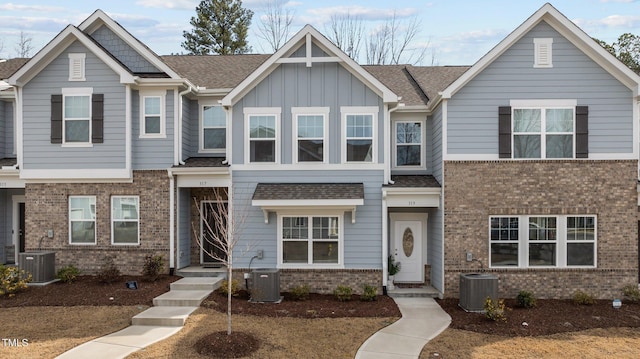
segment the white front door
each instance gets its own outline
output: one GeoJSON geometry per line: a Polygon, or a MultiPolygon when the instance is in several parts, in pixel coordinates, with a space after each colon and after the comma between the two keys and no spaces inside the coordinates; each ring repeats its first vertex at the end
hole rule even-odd
{"type": "Polygon", "coordinates": [[[400,270],[395,276],[395,282],[415,282],[420,283],[424,282],[423,248],[425,236],[424,229],[426,225],[426,214],[398,213],[391,213],[392,230],[391,253],[394,257],[396,262],[400,262],[401,266],[400,270]]]}

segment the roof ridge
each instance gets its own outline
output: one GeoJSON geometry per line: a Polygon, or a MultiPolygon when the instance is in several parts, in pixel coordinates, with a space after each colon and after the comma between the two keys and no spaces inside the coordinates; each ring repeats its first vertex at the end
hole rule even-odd
{"type": "Polygon", "coordinates": [[[406,65],[403,67],[403,71],[407,74],[410,81],[414,83],[420,91],[421,93],[421,97],[427,98],[426,99],[425,104],[427,104],[430,100],[430,99],[427,94],[427,92],[420,84],[416,79],[414,75],[410,70],[410,67],[414,67],[411,65],[406,65]]]}

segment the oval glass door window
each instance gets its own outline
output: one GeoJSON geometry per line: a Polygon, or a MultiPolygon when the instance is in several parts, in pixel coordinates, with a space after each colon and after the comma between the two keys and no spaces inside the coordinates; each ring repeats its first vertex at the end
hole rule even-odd
{"type": "Polygon", "coordinates": [[[407,258],[409,258],[412,254],[414,246],[414,237],[412,231],[408,226],[403,233],[403,237],[402,244],[404,253],[407,258]]]}

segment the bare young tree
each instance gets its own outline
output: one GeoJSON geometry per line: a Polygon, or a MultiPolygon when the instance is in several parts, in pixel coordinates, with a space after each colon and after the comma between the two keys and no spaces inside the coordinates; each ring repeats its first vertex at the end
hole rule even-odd
{"type": "Polygon", "coordinates": [[[260,17],[260,22],[258,26],[258,37],[266,41],[269,45],[272,52],[276,52],[279,48],[283,46],[289,38],[290,27],[292,23],[294,14],[293,10],[289,7],[285,6],[287,2],[286,0],[270,0],[266,2],[264,9],[265,14],[260,17]]]}
{"type": "Polygon", "coordinates": [[[15,48],[16,53],[16,57],[21,58],[26,58],[30,57],[31,52],[33,49],[31,42],[32,42],[32,38],[27,34],[21,31],[20,36],[15,48]]]}
{"type": "MultiPolygon", "coordinates": [[[[199,203],[197,198],[194,197],[195,206],[200,219],[200,226],[194,223],[192,226],[193,234],[196,239],[198,245],[206,255],[207,255],[227,268],[227,335],[231,335],[232,331],[231,303],[232,293],[233,254],[240,240],[240,231],[244,223],[246,217],[240,212],[234,212],[233,202],[229,200],[229,193],[227,188],[213,188],[211,196],[199,203]]],[[[252,248],[247,247],[246,252],[252,248]]]]}
{"type": "Polygon", "coordinates": [[[345,14],[333,14],[330,18],[329,23],[325,30],[327,36],[334,44],[348,55],[348,56],[357,61],[361,47],[361,42],[364,32],[364,25],[361,17],[352,15],[348,12],[345,14]]]}
{"type": "Polygon", "coordinates": [[[391,17],[384,22],[381,27],[370,33],[366,42],[366,58],[367,64],[383,65],[388,64],[398,64],[402,63],[417,64],[421,63],[425,57],[429,46],[415,46],[415,40],[420,31],[421,23],[417,17],[413,16],[403,20],[399,18],[395,10],[391,17]]]}

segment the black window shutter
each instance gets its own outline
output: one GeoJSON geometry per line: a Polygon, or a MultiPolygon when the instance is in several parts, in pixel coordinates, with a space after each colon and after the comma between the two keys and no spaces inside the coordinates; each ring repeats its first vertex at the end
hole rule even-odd
{"type": "Polygon", "coordinates": [[[576,106],[576,158],[588,158],[588,106],[576,106]]]}
{"type": "Polygon", "coordinates": [[[499,109],[499,158],[512,158],[511,149],[511,106],[500,106],[499,109]]]}
{"type": "Polygon", "coordinates": [[[104,102],[104,98],[103,94],[94,94],[92,97],[92,143],[103,143],[103,136],[104,102]]]}
{"type": "Polygon", "coordinates": [[[51,128],[50,139],[52,144],[62,144],[62,130],[63,124],[62,101],[63,103],[62,95],[51,95],[51,128]]]}

